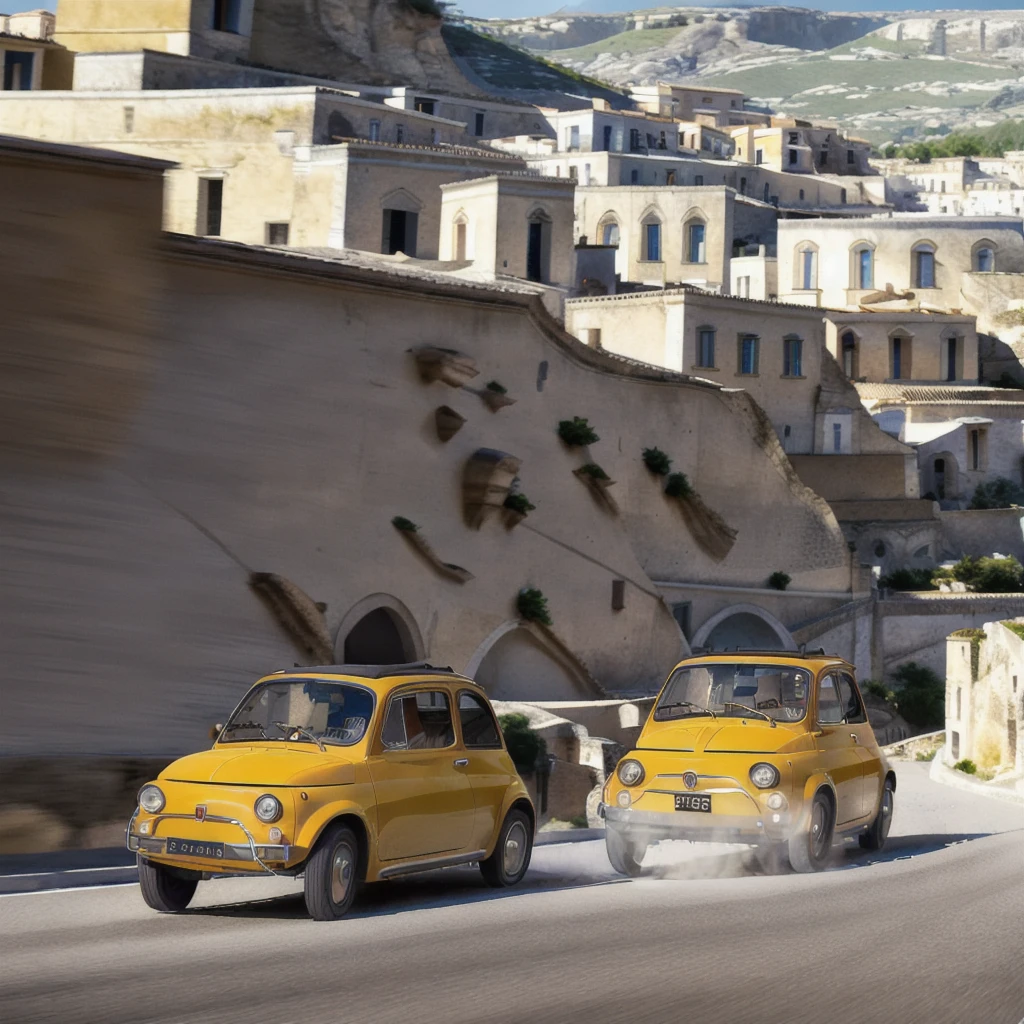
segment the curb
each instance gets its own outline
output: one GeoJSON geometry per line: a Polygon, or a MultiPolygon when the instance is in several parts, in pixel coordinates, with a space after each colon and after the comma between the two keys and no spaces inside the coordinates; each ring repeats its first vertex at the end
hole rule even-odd
{"type": "Polygon", "coordinates": [[[943,746],[932,760],[928,777],[933,781],[963,791],[1019,805],[1024,806],[1024,792],[993,787],[989,784],[977,781],[945,764],[944,759],[947,747],[943,746]]]}
{"type": "Polygon", "coordinates": [[[578,829],[543,832],[538,832],[535,837],[534,846],[540,846],[590,841],[597,840],[603,840],[605,836],[605,828],[581,828],[578,829]]]}
{"type": "Polygon", "coordinates": [[[117,866],[7,875],[0,876],[0,896],[41,892],[49,890],[115,885],[133,883],[139,881],[136,866],[126,867],[117,866]]]}

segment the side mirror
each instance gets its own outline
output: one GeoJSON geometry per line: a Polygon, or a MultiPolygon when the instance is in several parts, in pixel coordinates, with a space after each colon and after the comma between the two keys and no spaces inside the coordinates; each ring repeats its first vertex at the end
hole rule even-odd
{"type": "Polygon", "coordinates": [[[209,737],[212,741],[216,742],[224,728],[224,723],[217,723],[210,728],[209,733],[209,737]]]}

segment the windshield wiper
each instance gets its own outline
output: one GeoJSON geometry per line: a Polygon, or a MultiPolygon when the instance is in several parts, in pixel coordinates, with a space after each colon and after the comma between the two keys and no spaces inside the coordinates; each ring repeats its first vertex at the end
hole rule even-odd
{"type": "Polygon", "coordinates": [[[321,739],[309,730],[301,726],[280,722],[272,722],[273,725],[285,732],[295,732],[307,737],[316,744],[323,753],[326,749],[321,739]]]}
{"type": "Polygon", "coordinates": [[[693,702],[687,701],[677,701],[661,705],[656,710],[663,711],[678,707],[689,707],[694,708],[703,713],[709,715],[714,719],[717,719],[716,714],[711,710],[693,702]]]}
{"type": "Polygon", "coordinates": [[[239,723],[230,723],[221,730],[221,735],[237,729],[258,729],[263,739],[268,739],[265,731],[262,725],[256,722],[241,722],[239,723]]]}
{"type": "Polygon", "coordinates": [[[724,701],[723,705],[727,707],[731,706],[740,708],[754,715],[759,715],[771,723],[772,727],[776,726],[776,721],[764,712],[736,702],[724,701]]]}

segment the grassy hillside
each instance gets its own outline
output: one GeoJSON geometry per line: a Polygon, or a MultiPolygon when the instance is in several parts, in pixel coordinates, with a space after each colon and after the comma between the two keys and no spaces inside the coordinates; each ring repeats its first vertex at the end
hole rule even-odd
{"type": "Polygon", "coordinates": [[[961,130],[939,138],[933,138],[903,146],[887,149],[885,156],[899,156],[920,160],[945,157],[974,156],[1001,157],[1008,151],[1018,151],[1024,148],[1024,120],[1007,120],[997,125],[977,130],[961,130]]]}
{"type": "Polygon", "coordinates": [[[637,54],[669,45],[675,37],[681,33],[681,27],[634,30],[620,33],[588,45],[551,52],[553,60],[580,61],[590,62],[606,52],[618,56],[624,53],[637,54]]]}

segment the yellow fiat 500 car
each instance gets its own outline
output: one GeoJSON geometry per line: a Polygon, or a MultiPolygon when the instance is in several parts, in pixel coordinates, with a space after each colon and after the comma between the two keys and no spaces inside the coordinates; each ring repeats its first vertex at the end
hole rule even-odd
{"type": "Polygon", "coordinates": [[[858,835],[861,847],[879,851],[885,844],[893,815],[896,778],[879,748],[868,719],[852,666],[837,657],[815,654],[724,652],[686,659],[672,671],[632,752],[620,762],[605,787],[601,811],[606,820],[607,853],[615,870],[635,877],[649,845],[665,838],[756,845],[760,862],[769,871],[786,855],[796,872],[818,871],[825,865],[835,836],[858,835]]]}
{"type": "Polygon", "coordinates": [[[258,680],[223,726],[215,726],[213,749],[178,759],[142,789],[126,835],[129,849],[137,852],[141,891],[149,906],[164,913],[185,910],[202,879],[231,875],[303,875],[306,906],[314,919],[335,920],[349,911],[359,884],[457,864],[478,863],[486,881],[496,887],[516,885],[526,873],[531,857],[535,825],[534,807],[504,745],[502,735],[485,693],[475,683],[448,670],[421,665],[380,667],[332,666],[280,672],[258,680]]]}

